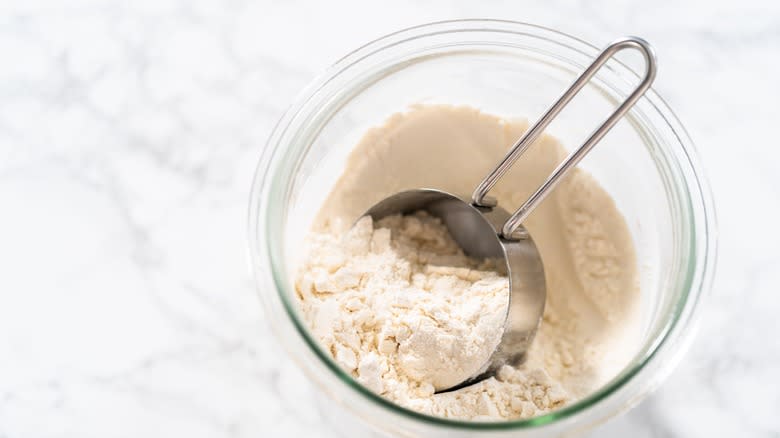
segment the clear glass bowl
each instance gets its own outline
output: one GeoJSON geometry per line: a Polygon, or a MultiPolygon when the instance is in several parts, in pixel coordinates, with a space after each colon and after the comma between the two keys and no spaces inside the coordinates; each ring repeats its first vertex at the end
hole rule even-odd
{"type": "MultiPolygon", "coordinates": [[[[292,278],[292,262],[316,212],[341,171],[348,153],[367,129],[382,123],[387,117],[416,103],[446,103],[470,105],[502,116],[537,118],[598,53],[599,48],[557,31],[523,23],[488,20],[462,20],[429,24],[407,29],[373,41],[344,57],[313,82],[286,112],[272,134],[258,166],[250,200],[249,235],[252,266],[268,320],[280,341],[324,394],[321,406],[338,426],[350,432],[366,426],[404,436],[462,436],[513,430],[513,436],[548,436],[584,431],[637,403],[671,371],[690,342],[703,295],[709,290],[715,261],[716,237],[713,203],[695,156],[694,146],[684,128],[658,94],[652,89],[581,163],[614,198],[632,233],[640,265],[642,339],[633,356],[606,384],[588,396],[557,411],[533,419],[501,422],[467,422],[431,417],[399,407],[359,385],[321,349],[299,314],[292,278]]],[[[570,147],[576,146],[638,83],[638,74],[626,65],[612,59],[547,130],[570,147]]]]}

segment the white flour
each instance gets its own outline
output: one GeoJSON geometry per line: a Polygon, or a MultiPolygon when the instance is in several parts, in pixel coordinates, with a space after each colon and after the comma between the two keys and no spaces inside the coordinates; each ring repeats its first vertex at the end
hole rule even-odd
{"type": "Polygon", "coordinates": [[[481,369],[501,336],[508,297],[508,278],[497,274],[493,261],[478,261],[466,257],[438,220],[423,213],[411,216],[394,216],[380,220],[375,231],[370,217],[363,217],[341,241],[325,236],[314,241],[309,262],[305,267],[297,288],[316,332],[340,363],[365,384],[379,393],[391,392],[393,399],[400,399],[411,387],[425,395],[458,384],[481,369]],[[337,303],[337,312],[322,313],[324,301],[337,303]]]}
{"type": "MultiPolygon", "coordinates": [[[[628,229],[612,200],[589,175],[577,169],[525,222],[538,247],[544,263],[548,290],[544,319],[524,365],[503,368],[496,377],[451,393],[434,394],[435,389],[448,387],[479,370],[500,339],[507,301],[507,280],[492,261],[479,261],[465,257],[440,223],[427,215],[387,218],[374,225],[365,217],[350,232],[349,225],[366,209],[387,195],[410,188],[433,187],[456,193],[468,193],[525,129],[525,123],[503,120],[471,109],[426,105],[392,117],[384,126],[369,131],[352,153],[346,169],[322,208],[295,282],[303,312],[315,335],[340,364],[366,387],[406,407],[433,415],[474,420],[525,418],[548,412],[587,394],[613,376],[630,358],[630,342],[638,332],[638,320],[634,313],[639,299],[634,249],[628,229]]],[[[553,139],[546,136],[526,154],[491,192],[506,209],[517,207],[564,155],[564,149],[553,139]]]]}
{"type": "Polygon", "coordinates": [[[498,376],[507,390],[496,392],[497,382],[492,380],[466,390],[434,396],[434,390],[452,387],[480,371],[499,341],[502,334],[508,300],[508,277],[497,272],[500,260],[477,260],[466,257],[439,220],[419,211],[416,215],[387,217],[378,222],[375,228],[370,217],[364,217],[341,239],[325,234],[313,238],[296,287],[306,316],[320,340],[342,366],[367,387],[405,406],[429,413],[467,418],[529,415],[554,408],[566,400],[566,394],[540,369],[527,374],[506,366],[498,376]]]}

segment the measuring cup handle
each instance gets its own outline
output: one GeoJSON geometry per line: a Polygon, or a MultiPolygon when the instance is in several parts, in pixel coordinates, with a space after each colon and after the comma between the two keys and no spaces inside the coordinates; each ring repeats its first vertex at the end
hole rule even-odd
{"type": "Polygon", "coordinates": [[[584,157],[635,104],[650,87],[656,75],[656,60],[653,48],[644,40],[637,37],[625,37],[614,42],[604,49],[591,64],[541,117],[537,122],[526,131],[492,172],[483,179],[472,194],[472,204],[479,206],[491,207],[492,202],[485,196],[513,164],[541,134],[544,130],[560,112],[578,93],[608,60],[621,50],[629,48],[639,50],[643,55],[646,65],[644,78],[629,96],[590,136],[583,144],[576,149],[551,173],[543,184],[520,206],[504,224],[502,228],[502,237],[515,241],[519,236],[513,236],[526,218],[557,185],[565,175],[581,161],[584,157]]]}

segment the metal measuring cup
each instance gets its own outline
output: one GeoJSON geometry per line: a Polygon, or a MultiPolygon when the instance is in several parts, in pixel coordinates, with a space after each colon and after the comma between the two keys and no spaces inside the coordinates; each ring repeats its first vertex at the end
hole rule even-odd
{"type": "Polygon", "coordinates": [[[376,220],[395,214],[409,214],[421,209],[442,220],[455,240],[467,255],[478,258],[502,258],[506,264],[510,287],[509,303],[502,337],[497,347],[485,364],[476,374],[464,377],[464,382],[450,388],[437,388],[438,392],[451,391],[477,382],[493,375],[503,364],[517,364],[521,362],[534,337],[542,318],[546,299],[546,288],[543,264],[533,240],[523,225],[525,219],[604,136],[635,104],[652,84],[656,74],[656,61],[654,52],[647,42],[637,37],[624,37],[607,46],[574,82],[542,116],[513,146],[496,168],[481,181],[469,199],[439,190],[425,188],[403,191],[386,198],[373,206],[365,214],[376,220]],[[618,52],[628,48],[638,50],[645,59],[645,73],[640,83],[629,96],[585,141],[557,166],[540,187],[512,215],[497,205],[497,201],[487,195],[501,177],[538,137],[554,118],[589,81],[604,64],[618,52]]]}

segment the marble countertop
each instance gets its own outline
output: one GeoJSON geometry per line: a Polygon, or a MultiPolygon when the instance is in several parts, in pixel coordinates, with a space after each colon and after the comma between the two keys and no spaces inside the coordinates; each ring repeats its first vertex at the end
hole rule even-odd
{"type": "Polygon", "coordinates": [[[772,0],[613,2],[609,1],[539,0],[522,2],[400,1],[384,4],[356,1],[142,1],[110,3],[97,1],[46,2],[14,0],[0,3],[0,193],[0,438],[186,436],[190,437],[339,436],[313,400],[313,389],[271,336],[247,271],[245,218],[250,180],[267,135],[295,94],[332,61],[363,42],[410,25],[451,18],[490,17],[539,23],[602,44],[622,34],[638,34],[653,42],[662,58],[657,88],[686,125],[701,151],[719,209],[720,259],[714,288],[691,351],[662,387],[633,410],[592,432],[598,437],[780,437],[780,252],[780,148],[776,145],[780,67],[780,3],[772,0]]]}

